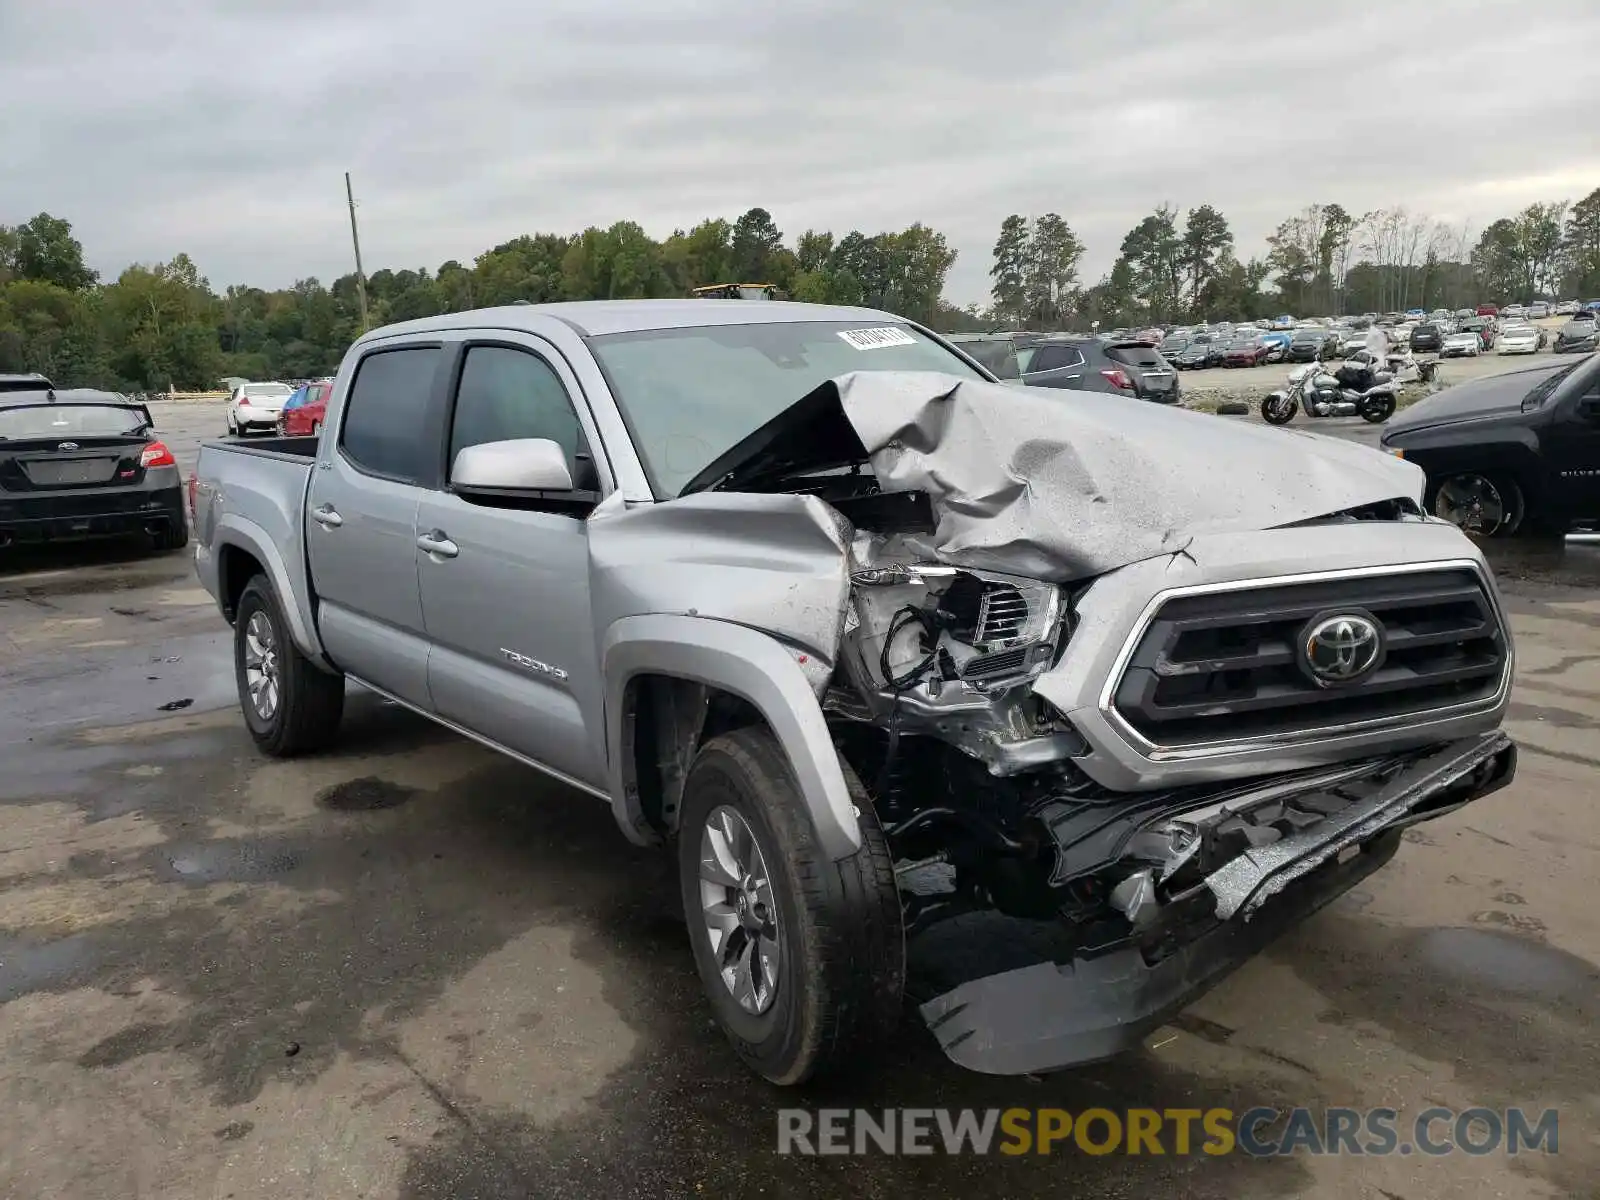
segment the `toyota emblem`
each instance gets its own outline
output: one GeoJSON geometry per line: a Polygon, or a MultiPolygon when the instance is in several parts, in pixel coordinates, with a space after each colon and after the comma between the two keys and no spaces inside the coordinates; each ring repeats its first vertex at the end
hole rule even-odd
{"type": "Polygon", "coordinates": [[[71,441],[65,441],[58,444],[58,451],[69,451],[79,449],[79,444],[71,441]]]}
{"type": "Polygon", "coordinates": [[[1313,618],[1306,626],[1299,640],[1299,654],[1302,666],[1314,682],[1323,687],[1332,687],[1357,683],[1372,674],[1382,662],[1385,648],[1382,626],[1371,616],[1363,612],[1351,611],[1313,618]]]}

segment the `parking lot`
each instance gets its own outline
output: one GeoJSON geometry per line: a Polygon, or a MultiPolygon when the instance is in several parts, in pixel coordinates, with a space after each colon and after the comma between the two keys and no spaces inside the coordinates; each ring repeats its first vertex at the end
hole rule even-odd
{"type": "MultiPolygon", "coordinates": [[[[1254,368],[1227,368],[1215,367],[1199,370],[1186,370],[1181,373],[1182,389],[1188,393],[1228,392],[1243,395],[1262,395],[1283,386],[1291,364],[1272,363],[1254,368]]],[[[1492,349],[1477,356],[1454,357],[1441,361],[1438,380],[1446,386],[1513,371],[1570,362],[1571,356],[1555,355],[1548,347],[1532,355],[1502,355],[1492,349]]],[[[1552,340],[1566,319],[1551,319],[1534,323],[1546,328],[1552,340]]],[[[1419,357],[1438,357],[1430,354],[1419,357]]]]}
{"type": "MultiPolygon", "coordinates": [[[[237,713],[229,632],[193,578],[189,557],[108,545],[0,557],[0,1058],[0,1197],[483,1198],[510,1196],[1298,1196],[1411,1200],[1589,1196],[1600,1173],[1600,927],[1592,913],[1600,844],[1594,789],[1600,764],[1600,563],[1579,547],[1562,563],[1505,561],[1501,573],[1519,649],[1509,727],[1523,749],[1517,782],[1467,810],[1409,831],[1396,862],[1285,938],[1127,1058],[1038,1080],[979,1077],[951,1067],[912,1019],[866,1076],[785,1094],[753,1081],[712,1028],[688,952],[670,857],[629,846],[603,806],[369,695],[353,695],[336,752],[290,763],[259,757],[237,713]],[[1270,1159],[1063,1154],[1050,1158],[777,1158],[776,1109],[785,1106],[1163,1107],[1346,1106],[1560,1109],[1559,1155],[1270,1159]]],[[[156,426],[188,476],[201,440],[223,432],[218,405],[156,405],[156,426]]],[[[1517,369],[1531,360],[1488,355],[1444,370],[1517,369]]],[[[1278,367],[1185,375],[1186,388],[1210,375],[1282,380],[1278,367]]]]}

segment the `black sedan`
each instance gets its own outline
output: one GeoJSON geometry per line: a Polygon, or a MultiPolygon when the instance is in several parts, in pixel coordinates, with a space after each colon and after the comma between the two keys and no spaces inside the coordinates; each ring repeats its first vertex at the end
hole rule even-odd
{"type": "Polygon", "coordinates": [[[1214,342],[1210,335],[1200,335],[1190,342],[1171,362],[1178,370],[1202,369],[1209,365],[1214,342]]]}
{"type": "Polygon", "coordinates": [[[176,460],[168,447],[154,437],[149,410],[114,393],[91,391],[56,391],[45,380],[43,388],[0,390],[0,550],[16,544],[122,535],[146,536],[158,549],[178,549],[188,541],[184,499],[176,460]]]}
{"type": "Polygon", "coordinates": [[[1287,362],[1304,363],[1329,360],[1337,355],[1340,343],[1339,336],[1325,330],[1308,329],[1295,331],[1284,357],[1287,362]]]}

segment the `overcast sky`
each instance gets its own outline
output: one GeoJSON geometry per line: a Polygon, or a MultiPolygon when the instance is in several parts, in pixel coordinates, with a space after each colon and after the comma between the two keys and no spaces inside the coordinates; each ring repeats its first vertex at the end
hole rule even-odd
{"type": "Polygon", "coordinates": [[[213,283],[281,286],[311,274],[328,281],[351,268],[342,172],[354,172],[366,268],[436,266],[528,231],[568,231],[631,217],[658,238],[707,216],[766,206],[789,240],[808,227],[875,232],[920,220],[944,232],[960,254],[946,291],[957,303],[986,299],[991,246],[1005,214],[1059,211],[1087,244],[1084,283],[1108,270],[1124,231],[1160,202],[1219,207],[1248,257],[1282,217],[1317,199],[1360,211],[1397,205],[1477,226],[1538,199],[1577,199],[1600,185],[1600,114],[1591,97],[1600,49],[1600,3],[1376,3],[1342,0],[1310,10],[1245,2],[968,0],[257,0],[0,0],[0,224],[46,210],[70,220],[101,273],[187,251],[213,283]]]}

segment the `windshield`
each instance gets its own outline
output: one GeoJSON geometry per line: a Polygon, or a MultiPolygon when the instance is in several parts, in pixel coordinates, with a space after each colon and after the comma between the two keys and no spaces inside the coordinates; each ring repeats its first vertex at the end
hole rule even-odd
{"type": "Polygon", "coordinates": [[[923,334],[904,325],[864,325],[859,322],[766,322],[654,330],[598,336],[588,339],[632,433],[658,499],[673,497],[713,460],[827,380],[859,370],[937,371],[968,380],[985,378],[978,370],[923,334]]]}
{"type": "Polygon", "coordinates": [[[76,405],[43,404],[35,406],[0,408],[0,439],[9,440],[90,437],[112,437],[134,434],[147,427],[143,412],[131,407],[105,405],[76,405]]]}
{"type": "Polygon", "coordinates": [[[288,396],[293,392],[287,385],[279,383],[247,384],[242,391],[246,396],[255,397],[288,396]]]}
{"type": "Polygon", "coordinates": [[[1009,340],[968,340],[953,338],[952,342],[968,355],[983,365],[1001,379],[1020,379],[1018,356],[1009,340]]]}

